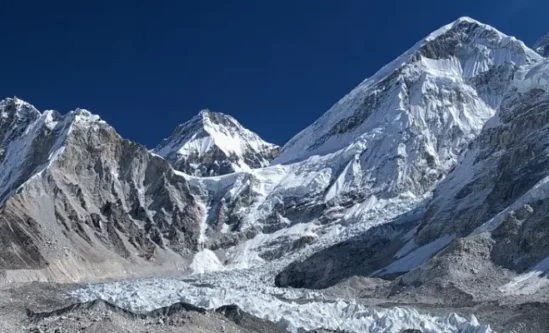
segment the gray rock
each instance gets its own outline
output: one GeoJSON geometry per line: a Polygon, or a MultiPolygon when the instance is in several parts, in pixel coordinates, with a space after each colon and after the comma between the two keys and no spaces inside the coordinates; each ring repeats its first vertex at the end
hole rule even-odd
{"type": "Polygon", "coordinates": [[[6,152],[3,163],[9,163],[0,173],[0,178],[10,180],[12,184],[4,184],[4,204],[0,210],[1,243],[0,248],[0,269],[42,269],[47,271],[56,267],[73,265],[75,257],[85,265],[120,263],[120,266],[130,266],[135,259],[151,262],[162,261],[166,255],[188,255],[198,248],[198,239],[200,235],[200,222],[204,213],[191,193],[185,178],[175,173],[167,161],[150,153],[141,145],[122,139],[113,128],[85,110],[78,110],[63,116],[53,112],[40,113],[26,104],[17,100],[5,100],[3,109],[19,115],[24,132],[16,127],[6,135],[11,138],[2,145],[6,152]]]}

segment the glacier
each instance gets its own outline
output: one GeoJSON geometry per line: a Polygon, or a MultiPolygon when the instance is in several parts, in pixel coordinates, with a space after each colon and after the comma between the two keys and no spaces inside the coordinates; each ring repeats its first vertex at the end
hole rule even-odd
{"type": "Polygon", "coordinates": [[[237,305],[244,311],[275,323],[293,333],[298,333],[320,328],[338,330],[348,330],[353,332],[390,333],[399,333],[406,329],[418,329],[426,333],[492,333],[490,327],[479,323],[475,317],[465,318],[455,314],[439,317],[426,314],[412,308],[371,308],[351,300],[323,301],[322,296],[310,291],[284,289],[266,286],[253,272],[242,270],[234,270],[230,272],[208,275],[195,275],[180,279],[156,279],[132,281],[120,281],[112,283],[91,285],[73,292],[71,296],[81,302],[101,299],[136,312],[145,312],[179,302],[184,302],[208,309],[214,309],[223,305],[237,305]]]}

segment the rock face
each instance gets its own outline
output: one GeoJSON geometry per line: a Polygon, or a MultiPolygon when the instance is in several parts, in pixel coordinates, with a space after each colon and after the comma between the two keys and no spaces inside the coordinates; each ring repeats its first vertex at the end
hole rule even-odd
{"type": "Polygon", "coordinates": [[[357,237],[352,238],[315,253],[304,261],[294,261],[275,277],[276,286],[291,286],[297,288],[323,289],[332,286],[353,276],[367,276],[391,263],[393,257],[404,243],[394,234],[405,234],[414,224],[409,222],[396,228],[392,223],[370,229],[365,233],[357,237]]]}
{"type": "Polygon", "coordinates": [[[227,174],[239,171],[246,171],[267,166],[278,153],[278,147],[264,141],[256,134],[246,129],[233,117],[219,113],[203,110],[194,118],[176,128],[170,137],[166,139],[157,147],[153,151],[157,154],[167,159],[175,169],[194,176],[214,176],[227,174]]]}
{"type": "Polygon", "coordinates": [[[7,99],[0,104],[1,115],[2,155],[0,174],[2,181],[2,207],[0,211],[0,269],[15,270],[41,269],[53,274],[67,275],[67,279],[78,278],[78,270],[96,265],[113,265],[112,271],[95,272],[99,275],[122,274],[122,266],[131,266],[141,261],[160,263],[170,257],[187,254],[198,246],[203,212],[191,194],[185,178],[175,173],[167,161],[148,152],[143,146],[123,139],[109,126],[98,117],[84,110],[77,110],[62,116],[54,111],[38,112],[33,106],[16,99],[7,99]]]}

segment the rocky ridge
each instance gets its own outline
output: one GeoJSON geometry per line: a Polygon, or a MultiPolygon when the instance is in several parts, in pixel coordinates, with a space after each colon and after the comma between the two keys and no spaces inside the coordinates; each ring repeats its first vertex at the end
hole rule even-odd
{"type": "Polygon", "coordinates": [[[150,152],[141,145],[123,139],[108,125],[98,117],[85,110],[76,110],[63,116],[54,111],[39,112],[29,104],[16,99],[7,99],[1,103],[2,155],[0,174],[2,181],[3,204],[0,213],[1,244],[0,269],[7,271],[7,281],[28,275],[28,279],[51,279],[69,280],[98,275],[127,275],[127,268],[138,262],[165,264],[174,268],[184,264],[181,255],[190,254],[198,248],[203,212],[191,193],[184,177],[173,171],[168,162],[150,152]]]}

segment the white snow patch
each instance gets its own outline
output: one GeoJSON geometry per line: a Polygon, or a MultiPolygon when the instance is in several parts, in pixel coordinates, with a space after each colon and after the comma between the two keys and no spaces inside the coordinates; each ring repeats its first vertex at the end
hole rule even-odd
{"type": "Polygon", "coordinates": [[[526,74],[523,80],[516,80],[514,85],[518,88],[519,92],[523,93],[536,88],[545,90],[546,92],[549,91],[549,60],[547,60],[542,62],[531,67],[531,68],[526,74]]]}
{"type": "Polygon", "coordinates": [[[191,264],[189,268],[191,269],[193,273],[201,274],[202,273],[218,271],[224,270],[224,266],[219,260],[215,253],[208,249],[204,249],[195,255],[191,264]]]}

